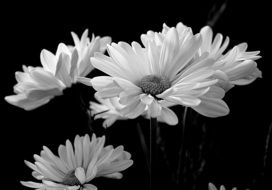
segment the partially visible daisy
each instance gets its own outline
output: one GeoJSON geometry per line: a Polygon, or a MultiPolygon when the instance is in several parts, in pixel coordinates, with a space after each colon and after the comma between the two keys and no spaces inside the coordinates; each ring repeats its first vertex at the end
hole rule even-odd
{"type": "MultiPolygon", "coordinates": [[[[120,104],[126,105],[121,111],[127,118],[135,118],[145,112],[151,117],[156,117],[171,118],[170,123],[177,124],[177,118],[174,112],[168,108],[169,104],[176,105],[181,105],[194,108],[200,105],[202,98],[218,80],[213,78],[215,71],[209,67],[213,59],[203,56],[195,60],[195,56],[202,43],[202,39],[201,35],[193,35],[189,30],[184,31],[183,36],[179,36],[177,28],[171,28],[163,34],[154,34],[156,38],[152,39],[152,32],[144,40],[145,49],[135,41],[130,45],[124,42],[114,43],[108,46],[108,51],[110,58],[97,52],[91,60],[95,68],[96,68],[111,76],[102,76],[94,78],[90,81],[97,92],[102,98],[120,97],[120,104]]],[[[216,101],[214,105],[222,109],[221,113],[227,114],[229,109],[216,103],[222,103],[216,101]]],[[[203,109],[196,110],[201,114],[203,109]]],[[[204,110],[207,116],[208,111],[204,110]]]]}
{"type": "Polygon", "coordinates": [[[98,37],[100,36],[95,37],[93,33],[91,41],[88,35],[88,30],[86,29],[82,35],[80,39],[79,38],[74,32],[71,33],[73,38],[74,44],[76,45],[70,47],[72,51],[74,47],[78,51],[79,59],[78,57],[77,69],[77,73],[78,77],[84,77],[88,74],[89,74],[92,69],[93,71],[93,67],[89,58],[93,56],[95,52],[101,52],[103,53],[106,49],[106,45],[110,43],[112,38],[108,37],[98,37]]]}
{"type": "MultiPolygon", "coordinates": [[[[211,190],[226,190],[224,186],[222,185],[221,184],[220,189],[218,189],[213,185],[215,184],[209,183],[208,185],[208,189],[211,190]]],[[[232,188],[232,190],[237,190],[237,188],[232,188]]]]}
{"type": "Polygon", "coordinates": [[[98,95],[95,95],[96,100],[100,103],[92,102],[93,101],[90,102],[91,116],[94,116],[94,119],[99,119],[101,118],[105,120],[103,123],[103,127],[107,128],[108,127],[112,125],[116,120],[123,120],[128,119],[121,114],[120,110],[125,107],[125,106],[119,103],[119,98],[117,97],[105,99],[100,98],[98,95]]]}
{"type": "MultiPolygon", "coordinates": [[[[29,67],[23,66],[23,72],[16,72],[15,76],[18,83],[14,87],[14,91],[17,95],[6,96],[5,99],[8,103],[22,108],[26,110],[31,110],[43,105],[47,103],[51,99],[55,96],[61,95],[63,90],[64,89],[72,85],[72,81],[69,74],[73,71],[72,70],[70,65],[75,63],[75,59],[71,60],[68,54],[66,54],[66,51],[70,51],[63,44],[59,44],[56,56],[52,57],[47,57],[41,56],[41,60],[43,67],[29,67]]],[[[73,55],[77,55],[74,52],[73,55]]]]}
{"type": "Polygon", "coordinates": [[[62,43],[59,44],[56,53],[54,54],[47,50],[42,50],[40,56],[42,67],[29,67],[23,66],[23,72],[16,72],[15,75],[18,84],[14,86],[14,91],[17,95],[6,96],[5,99],[9,103],[27,110],[32,110],[45,104],[55,96],[62,94],[63,89],[70,87],[74,83],[80,81],[84,81],[84,78],[93,68],[90,62],[90,58],[96,51],[103,52],[105,51],[106,44],[110,42],[110,38],[108,37],[101,38],[92,36],[93,38],[91,42],[87,36],[89,31],[86,29],[80,41],[76,35],[77,34],[72,33],[73,38],[75,43],[74,47],[69,47],[62,43]]]}
{"type": "Polygon", "coordinates": [[[229,39],[227,36],[223,43],[223,36],[217,33],[213,40],[213,34],[212,29],[208,26],[206,26],[201,29],[200,33],[203,38],[203,43],[199,50],[199,54],[208,53],[210,57],[216,60],[212,67],[217,71],[216,76],[220,81],[219,85],[227,91],[235,85],[244,85],[249,84],[255,80],[256,78],[260,78],[262,75],[261,71],[257,67],[257,63],[254,61],[258,59],[262,56],[257,55],[261,52],[259,51],[247,51],[247,43],[242,43],[235,46],[225,54],[224,53],[229,43],[229,39]]]}
{"type": "Polygon", "coordinates": [[[41,181],[40,183],[28,181],[22,181],[21,183],[25,186],[32,188],[44,190],[51,189],[59,189],[76,190],[80,189],[85,190],[96,190],[97,188],[89,182],[96,177],[105,177],[118,179],[122,178],[122,174],[120,172],[130,167],[133,163],[131,156],[128,152],[124,151],[123,146],[119,146],[115,149],[110,145],[104,147],[105,137],[97,138],[93,134],[91,141],[88,135],[83,136],[81,137],[77,135],[74,141],[74,148],[69,140],[66,141],[66,145],[60,145],[58,149],[58,156],[54,155],[45,145],[40,155],[34,155],[35,163],[33,164],[25,160],[26,165],[33,170],[33,177],[41,181]]]}

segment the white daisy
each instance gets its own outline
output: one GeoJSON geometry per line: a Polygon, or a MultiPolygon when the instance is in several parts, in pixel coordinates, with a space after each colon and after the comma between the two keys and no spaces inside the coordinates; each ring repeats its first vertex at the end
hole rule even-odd
{"type": "MultiPolygon", "coordinates": [[[[201,99],[218,80],[211,77],[215,71],[209,67],[214,60],[202,55],[197,60],[195,57],[202,43],[202,39],[200,35],[193,35],[189,30],[185,30],[182,36],[178,34],[177,28],[172,28],[160,34],[154,33],[155,38],[147,36],[143,41],[145,48],[142,48],[138,43],[133,42],[131,46],[127,43],[121,42],[108,45],[108,52],[110,57],[97,53],[91,60],[94,67],[106,73],[111,76],[102,76],[93,78],[91,82],[99,95],[103,98],[119,97],[121,104],[125,105],[121,112],[128,118],[135,118],[146,111],[150,117],[159,117],[168,118],[169,124],[177,124],[177,118],[174,112],[168,108],[170,105],[177,104],[194,108],[200,105],[201,99]]],[[[222,108],[225,115],[229,110],[225,106],[216,106],[222,108]]],[[[196,110],[202,115],[203,109],[196,110]]],[[[151,31],[148,35],[154,35],[151,31]]],[[[208,116],[206,110],[204,114],[208,116]]]]}
{"type": "Polygon", "coordinates": [[[120,111],[121,109],[125,107],[125,106],[119,103],[119,99],[118,97],[103,99],[101,98],[97,95],[95,95],[96,100],[100,103],[92,102],[93,101],[90,102],[91,116],[94,116],[94,119],[99,119],[101,118],[106,120],[103,123],[103,127],[108,128],[106,127],[110,127],[116,120],[124,120],[129,118],[124,117],[120,111]]]}
{"type": "Polygon", "coordinates": [[[52,57],[47,57],[41,56],[41,60],[43,67],[29,67],[23,66],[23,72],[16,72],[15,76],[18,83],[14,87],[14,91],[17,95],[6,96],[5,100],[11,104],[22,108],[26,110],[31,110],[43,105],[47,103],[51,99],[55,96],[62,94],[63,89],[71,86],[72,82],[71,78],[69,74],[72,71],[70,65],[74,63],[76,59],[70,59],[68,54],[64,52],[69,50],[62,44],[60,44],[57,51],[56,56],[52,57]]]}
{"type": "MultiPolygon", "coordinates": [[[[217,188],[213,185],[215,184],[209,183],[208,185],[208,189],[211,190],[217,190],[217,188]]],[[[221,185],[219,190],[226,190],[224,186],[222,185],[221,185]]],[[[237,190],[237,188],[232,188],[232,190],[237,190]]]]}
{"type": "Polygon", "coordinates": [[[257,63],[254,61],[260,58],[259,54],[260,51],[247,52],[247,43],[242,43],[234,47],[225,54],[223,54],[227,47],[229,43],[229,38],[227,37],[223,44],[223,37],[221,34],[217,34],[213,40],[213,33],[210,27],[206,26],[201,29],[200,33],[204,39],[201,47],[198,54],[208,53],[210,58],[211,57],[216,60],[212,67],[217,71],[215,76],[220,80],[219,85],[227,91],[235,85],[244,85],[248,84],[252,82],[257,78],[261,77],[262,75],[261,71],[257,67],[257,63]]]}
{"type": "Polygon", "coordinates": [[[41,180],[41,183],[26,181],[20,182],[25,186],[37,189],[46,190],[59,190],[63,189],[70,190],[76,190],[80,189],[85,190],[93,190],[98,189],[93,185],[88,183],[96,177],[104,177],[120,179],[123,176],[120,172],[130,167],[133,163],[131,156],[128,152],[124,151],[123,146],[119,146],[115,149],[110,145],[104,147],[105,137],[97,138],[93,134],[91,141],[88,135],[83,136],[81,137],[77,135],[74,141],[74,148],[69,140],[66,141],[66,145],[60,145],[58,151],[59,156],[55,156],[45,145],[40,155],[34,155],[35,163],[33,164],[25,160],[26,165],[30,167],[33,171],[32,176],[38,180],[41,180]]]}
{"type": "Polygon", "coordinates": [[[64,89],[79,81],[84,82],[85,78],[84,78],[93,68],[90,62],[90,57],[97,51],[104,52],[106,44],[110,42],[110,38],[108,37],[101,38],[97,37],[93,37],[91,43],[87,36],[89,31],[87,29],[79,40],[76,34],[72,33],[73,38],[75,43],[75,47],[69,47],[62,43],[59,44],[55,55],[47,50],[42,50],[40,56],[42,67],[23,67],[24,72],[16,72],[15,74],[18,84],[14,86],[14,91],[17,95],[6,96],[5,99],[9,103],[27,110],[31,110],[43,105],[55,96],[62,94],[63,89],[64,89]]]}

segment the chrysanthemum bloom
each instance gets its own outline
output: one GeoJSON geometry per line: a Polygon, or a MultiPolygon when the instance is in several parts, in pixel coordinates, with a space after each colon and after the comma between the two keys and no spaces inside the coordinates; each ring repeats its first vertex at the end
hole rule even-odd
{"type": "Polygon", "coordinates": [[[95,95],[95,97],[99,103],[94,102],[90,101],[91,116],[94,116],[94,119],[99,119],[101,118],[106,120],[103,123],[103,127],[107,128],[108,127],[112,125],[116,120],[124,120],[129,118],[124,117],[120,111],[121,109],[125,107],[125,106],[119,103],[119,99],[118,97],[103,99],[101,98],[97,95],[95,95]]]}
{"type": "MultiPolygon", "coordinates": [[[[217,190],[217,188],[211,183],[209,183],[208,186],[209,190],[217,190]]],[[[221,185],[219,190],[226,190],[224,186],[222,185],[221,185]]],[[[232,188],[232,190],[237,190],[237,188],[232,188]]]]}
{"type": "Polygon", "coordinates": [[[5,99],[9,103],[27,110],[31,110],[43,105],[55,96],[62,94],[63,89],[69,87],[78,81],[84,81],[84,78],[93,68],[90,62],[90,58],[94,53],[96,51],[104,51],[106,46],[105,43],[109,42],[110,38],[107,37],[103,38],[96,37],[90,42],[87,36],[88,33],[86,29],[80,41],[74,33],[72,33],[75,43],[75,47],[68,47],[61,42],[58,47],[55,55],[47,50],[42,50],[40,58],[43,67],[27,67],[23,66],[23,72],[16,72],[15,74],[18,84],[14,86],[14,91],[17,95],[6,96],[5,99]]]}
{"type": "Polygon", "coordinates": [[[50,189],[54,190],[59,189],[76,190],[80,189],[87,190],[94,190],[98,188],[91,184],[89,182],[96,177],[104,177],[120,179],[123,176],[120,172],[131,166],[133,162],[129,153],[123,150],[123,146],[119,146],[115,149],[111,145],[104,147],[105,137],[97,138],[93,134],[91,141],[88,135],[83,136],[85,137],[76,136],[74,142],[74,148],[69,140],[66,141],[66,145],[60,145],[58,151],[58,156],[54,155],[47,147],[43,147],[40,155],[34,155],[35,163],[33,164],[25,160],[26,165],[30,167],[33,171],[32,175],[38,180],[41,180],[41,183],[21,181],[21,183],[25,186],[37,189],[45,190],[50,189]]]}
{"type": "MultiPolygon", "coordinates": [[[[202,43],[202,39],[201,35],[194,35],[188,30],[180,37],[177,28],[170,28],[162,37],[158,35],[153,39],[146,38],[144,42],[145,48],[142,48],[138,43],[133,42],[131,46],[125,42],[113,43],[107,47],[110,57],[98,53],[91,59],[94,67],[106,73],[111,76],[104,76],[96,77],[91,80],[92,85],[99,92],[97,92],[102,98],[119,97],[121,104],[125,105],[121,112],[128,118],[135,118],[146,111],[150,117],[160,117],[165,119],[168,124],[173,125],[177,124],[178,120],[174,112],[168,108],[171,105],[181,105],[191,107],[200,113],[213,117],[218,115],[208,115],[208,111],[201,109],[195,109],[201,104],[201,98],[210,91],[214,92],[221,91],[218,87],[210,88],[219,81],[211,77],[216,72],[208,66],[214,61],[206,56],[201,56],[196,59],[195,56],[202,43]]],[[[225,114],[229,113],[226,104],[220,104],[221,113],[225,114]]]]}

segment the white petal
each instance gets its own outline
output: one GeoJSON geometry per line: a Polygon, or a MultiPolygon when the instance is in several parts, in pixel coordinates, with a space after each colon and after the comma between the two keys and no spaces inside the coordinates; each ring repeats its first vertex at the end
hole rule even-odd
{"type": "Polygon", "coordinates": [[[171,68],[172,65],[170,64],[173,64],[174,55],[176,54],[179,49],[178,33],[177,32],[175,28],[171,28],[167,33],[163,42],[163,44],[161,50],[159,63],[160,71],[163,73],[157,73],[160,74],[164,74],[162,75],[168,76],[169,73],[167,72],[169,68],[171,68]]]}
{"type": "Polygon", "coordinates": [[[77,65],[79,57],[78,52],[75,48],[72,53],[71,61],[70,65],[71,65],[69,73],[72,80],[74,82],[76,78],[74,77],[78,76],[78,71],[77,66],[79,65],[77,65]]]}
{"type": "Polygon", "coordinates": [[[201,99],[201,103],[197,106],[196,107],[192,107],[193,109],[202,115],[203,115],[207,117],[213,117],[211,118],[217,117],[224,116],[228,114],[229,113],[229,109],[227,105],[224,101],[220,99],[212,98],[202,97],[201,99]]]}
{"type": "Polygon", "coordinates": [[[155,100],[153,100],[153,101],[148,107],[148,115],[152,118],[156,118],[161,114],[161,110],[162,108],[160,104],[155,100]]]}
{"type": "Polygon", "coordinates": [[[91,79],[84,77],[78,77],[77,76],[76,81],[86,85],[88,86],[92,86],[91,79]]]}
{"type": "Polygon", "coordinates": [[[54,75],[56,70],[57,60],[57,59],[54,54],[53,54],[49,51],[44,49],[44,50],[41,51],[40,57],[41,63],[43,67],[45,70],[50,72],[54,75]]]}
{"type": "Polygon", "coordinates": [[[104,37],[100,38],[100,51],[102,52],[106,50],[107,47],[108,46],[106,45],[111,43],[111,37],[105,36],[107,37],[104,37]]]}
{"type": "Polygon", "coordinates": [[[122,77],[129,80],[133,80],[132,79],[130,76],[130,72],[129,72],[124,68],[120,67],[119,65],[114,62],[112,58],[106,56],[101,53],[95,53],[94,57],[91,57],[91,62],[94,67],[98,69],[111,76],[116,77],[122,77]]]}
{"type": "Polygon", "coordinates": [[[50,98],[51,97],[47,97],[39,100],[32,100],[28,99],[28,97],[24,94],[20,94],[16,95],[6,96],[5,99],[7,102],[15,106],[17,106],[24,109],[28,111],[31,110],[35,109],[49,102],[50,98]]]}
{"type": "Polygon", "coordinates": [[[115,173],[102,176],[104,177],[116,179],[120,179],[124,176],[120,173],[118,172],[115,173]]]}
{"type": "Polygon", "coordinates": [[[121,78],[115,77],[112,79],[117,82],[116,83],[126,92],[126,93],[130,95],[131,94],[139,94],[141,92],[141,88],[140,88],[131,82],[127,80],[121,78]]]}
{"type": "Polygon", "coordinates": [[[91,184],[86,184],[85,183],[84,188],[83,190],[97,190],[97,187],[91,184]]]}
{"type": "Polygon", "coordinates": [[[71,169],[72,169],[76,168],[76,164],[74,152],[71,142],[68,140],[66,140],[66,147],[67,161],[70,168],[71,169]]]}
{"type": "Polygon", "coordinates": [[[82,142],[79,136],[77,135],[74,140],[75,153],[76,167],[78,167],[82,166],[83,160],[83,153],[82,142]]]}
{"type": "Polygon", "coordinates": [[[201,37],[196,37],[194,36],[192,37],[186,41],[184,45],[180,47],[180,51],[179,52],[177,56],[176,54],[175,60],[172,61],[174,62],[173,67],[172,65],[170,69],[166,74],[167,77],[168,75],[171,82],[174,78],[175,78],[176,74],[182,70],[193,57],[201,44],[202,40],[201,37]]]}
{"type": "Polygon", "coordinates": [[[44,184],[40,183],[33,182],[29,181],[20,181],[22,185],[26,186],[27,187],[38,189],[41,188],[41,190],[44,186],[44,184]]]}
{"type": "Polygon", "coordinates": [[[167,123],[169,125],[177,125],[178,122],[178,118],[176,114],[170,109],[165,107],[162,107],[161,114],[158,119],[160,121],[167,123]]]}
{"type": "Polygon", "coordinates": [[[85,172],[83,168],[82,167],[78,167],[77,169],[76,167],[75,174],[75,175],[82,185],[83,184],[84,184],[86,179],[85,172]]]}
{"type": "Polygon", "coordinates": [[[209,183],[208,186],[209,190],[217,190],[217,188],[211,183],[209,183]]]}
{"type": "Polygon", "coordinates": [[[56,77],[60,79],[65,85],[66,87],[70,87],[72,82],[72,80],[69,74],[70,68],[70,59],[68,55],[66,54],[61,53],[58,58],[58,61],[56,71],[56,77]]]}

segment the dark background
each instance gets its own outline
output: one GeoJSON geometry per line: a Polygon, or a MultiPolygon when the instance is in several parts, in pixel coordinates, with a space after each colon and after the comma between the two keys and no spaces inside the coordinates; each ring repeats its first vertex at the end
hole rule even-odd
{"type": "MultiPolygon", "coordinates": [[[[140,41],[140,35],[150,30],[161,31],[163,22],[170,26],[175,26],[179,21],[190,27],[196,33],[212,19],[214,14],[225,2],[226,8],[213,27],[214,33],[218,32],[230,37],[230,47],[245,41],[249,44],[249,51],[261,50],[262,59],[258,60],[258,66],[263,73],[263,78],[247,86],[236,87],[227,93],[225,99],[231,110],[229,115],[221,118],[211,119],[199,116],[198,123],[199,128],[192,125],[187,134],[187,149],[191,150],[193,158],[197,150],[192,147],[205,143],[205,150],[202,157],[206,164],[196,183],[196,189],[207,189],[207,183],[212,182],[217,186],[223,184],[229,189],[236,186],[240,189],[268,189],[268,177],[271,172],[271,145],[268,150],[266,168],[263,164],[265,148],[265,141],[271,121],[272,93],[271,94],[272,71],[270,55],[270,36],[271,14],[268,4],[261,1],[202,1],[156,2],[152,3],[133,1],[122,4],[102,2],[66,2],[57,4],[48,2],[37,4],[16,3],[3,6],[1,15],[2,45],[1,58],[2,66],[1,78],[2,84],[1,91],[1,141],[2,175],[2,185],[15,189],[27,189],[18,182],[22,180],[32,180],[30,169],[24,165],[23,160],[33,161],[33,154],[38,154],[44,144],[56,153],[57,147],[68,139],[73,140],[76,134],[82,135],[94,132],[99,136],[106,134],[107,144],[124,145],[126,150],[130,152],[134,161],[134,165],[123,173],[125,177],[121,180],[99,179],[93,182],[100,189],[147,189],[148,177],[145,162],[138,135],[136,123],[140,123],[145,134],[148,130],[148,121],[140,118],[135,121],[119,121],[105,131],[101,126],[102,121],[94,121],[86,114],[86,109],[94,91],[90,88],[82,85],[76,85],[65,91],[63,96],[56,97],[47,104],[33,111],[28,112],[8,104],[3,100],[4,96],[12,94],[15,82],[14,71],[21,71],[22,65],[33,66],[40,66],[39,54],[42,49],[47,49],[55,53],[58,43],[74,44],[69,32],[73,31],[80,35],[87,28],[96,35],[105,36],[111,36],[114,42],[123,41],[129,42],[140,41]]],[[[169,126],[161,125],[163,136],[168,148],[171,152],[170,157],[171,162],[175,162],[177,155],[177,143],[181,137],[180,133],[180,126],[169,126]]],[[[163,181],[167,184],[167,171],[163,165],[162,169],[157,171],[163,181]]],[[[178,107],[174,109],[181,119],[182,108],[178,107]]],[[[173,186],[159,186],[170,190],[173,186]]],[[[194,123],[189,117],[186,123],[194,123]]],[[[188,190],[193,186],[188,181],[188,190]]]]}

